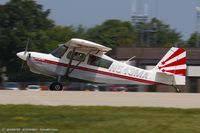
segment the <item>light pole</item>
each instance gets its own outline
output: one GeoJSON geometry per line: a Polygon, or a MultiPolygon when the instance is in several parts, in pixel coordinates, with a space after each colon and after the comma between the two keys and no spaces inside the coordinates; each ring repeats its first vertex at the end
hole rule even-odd
{"type": "MultiPolygon", "coordinates": [[[[200,6],[197,6],[196,9],[196,14],[197,14],[196,18],[197,16],[196,21],[196,45],[194,46],[199,47],[200,37],[199,32],[200,34],[200,6]]],[[[199,1],[200,3],[200,0],[198,0],[199,1]]]]}

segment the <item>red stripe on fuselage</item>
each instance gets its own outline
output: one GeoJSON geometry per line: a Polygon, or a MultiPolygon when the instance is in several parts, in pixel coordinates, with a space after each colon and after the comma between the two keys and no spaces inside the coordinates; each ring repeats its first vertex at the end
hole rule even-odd
{"type": "MultiPolygon", "coordinates": [[[[149,84],[159,84],[159,83],[152,81],[141,79],[127,76],[123,75],[121,75],[113,73],[102,71],[89,68],[78,66],[71,65],[71,67],[75,67],[75,69],[80,69],[78,70],[86,71],[94,73],[96,73],[109,76],[120,78],[130,80],[144,83],[149,84]]],[[[38,61],[43,62],[49,64],[57,65],[65,67],[66,67],[70,66],[67,64],[55,61],[47,60],[46,59],[32,58],[36,61],[38,61]]]]}

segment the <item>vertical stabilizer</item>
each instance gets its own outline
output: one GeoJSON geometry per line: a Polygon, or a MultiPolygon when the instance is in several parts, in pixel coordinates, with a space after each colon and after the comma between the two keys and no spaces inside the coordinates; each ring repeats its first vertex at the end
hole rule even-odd
{"type": "MultiPolygon", "coordinates": [[[[162,73],[163,73],[173,76],[172,85],[185,85],[185,78],[187,69],[186,62],[186,51],[184,49],[172,47],[167,53],[156,66],[153,70],[154,71],[158,73],[159,76],[161,72],[162,73]]],[[[162,76],[158,78],[161,78],[162,80],[162,76]]]]}

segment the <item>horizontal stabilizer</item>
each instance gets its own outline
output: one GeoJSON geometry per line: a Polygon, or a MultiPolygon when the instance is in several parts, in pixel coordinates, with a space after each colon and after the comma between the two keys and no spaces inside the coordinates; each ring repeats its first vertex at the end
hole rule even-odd
{"type": "Polygon", "coordinates": [[[156,75],[156,82],[162,83],[165,84],[172,84],[174,81],[174,76],[172,74],[168,74],[161,72],[157,72],[156,75]]]}

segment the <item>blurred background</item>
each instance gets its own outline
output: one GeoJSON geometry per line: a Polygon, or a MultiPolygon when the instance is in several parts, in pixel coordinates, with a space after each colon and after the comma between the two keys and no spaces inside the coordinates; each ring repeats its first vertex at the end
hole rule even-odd
{"type": "MultiPolygon", "coordinates": [[[[128,63],[132,65],[147,69],[151,69],[162,58],[169,48],[173,46],[185,48],[187,51],[187,63],[188,67],[187,72],[187,85],[179,87],[185,92],[191,92],[195,93],[200,92],[200,5],[200,1],[196,0],[170,0],[166,1],[158,0],[133,0],[119,1],[111,0],[107,1],[87,0],[82,1],[78,0],[61,0],[57,1],[51,0],[0,0],[0,76],[1,89],[24,90],[48,90],[49,83],[55,79],[31,73],[27,65],[17,58],[16,53],[25,49],[27,43],[29,42],[28,50],[49,53],[58,46],[58,44],[64,43],[72,38],[80,38],[96,42],[114,49],[108,55],[120,61],[125,61],[134,56],[136,57],[128,63]]],[[[111,85],[75,82],[62,81],[65,86],[64,90],[104,91],[128,91],[135,92],[139,91],[144,92],[171,92],[175,90],[172,87],[160,85],[148,86],[143,86],[111,85]]]]}

